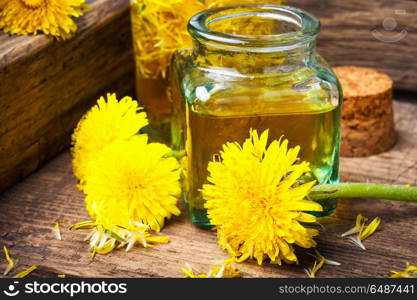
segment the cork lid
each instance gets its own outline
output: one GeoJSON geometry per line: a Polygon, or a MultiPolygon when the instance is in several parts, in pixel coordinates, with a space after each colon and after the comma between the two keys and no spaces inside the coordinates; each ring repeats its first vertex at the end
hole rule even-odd
{"type": "Polygon", "coordinates": [[[351,66],[342,66],[333,68],[334,71],[340,82],[342,86],[345,98],[358,97],[364,97],[368,96],[382,93],[392,88],[393,82],[391,78],[387,75],[379,72],[375,70],[361,67],[351,66]]]}

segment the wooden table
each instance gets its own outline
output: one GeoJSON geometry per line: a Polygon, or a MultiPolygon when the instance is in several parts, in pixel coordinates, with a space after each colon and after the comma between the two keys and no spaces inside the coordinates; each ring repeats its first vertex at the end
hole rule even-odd
{"type": "MultiPolygon", "coordinates": [[[[136,247],[130,252],[119,250],[104,256],[98,255],[92,262],[89,258],[89,247],[83,240],[85,233],[72,232],[65,229],[75,222],[87,220],[88,216],[84,208],[83,194],[76,189],[76,182],[72,174],[69,151],[63,153],[43,168],[0,196],[0,245],[7,245],[13,257],[19,259],[20,265],[14,272],[20,271],[31,265],[38,265],[39,269],[32,275],[55,277],[57,273],[77,277],[178,277],[183,275],[180,269],[186,262],[205,271],[212,261],[225,258],[225,254],[216,243],[216,235],[214,231],[197,229],[189,222],[184,214],[172,220],[162,233],[171,236],[171,243],[147,249],[136,247]],[[51,230],[57,221],[61,224],[63,241],[56,240],[51,230]]],[[[417,204],[403,203],[381,200],[344,200],[340,202],[337,213],[321,221],[325,228],[318,238],[318,248],[325,257],[341,262],[342,266],[325,266],[319,273],[318,277],[386,277],[391,269],[399,270],[405,267],[406,261],[417,265],[417,204]],[[364,251],[355,246],[348,240],[340,237],[341,233],[353,226],[356,216],[359,212],[370,218],[377,216],[382,218],[381,229],[364,242],[368,249],[364,251]]],[[[405,101],[396,101],[395,105],[397,126],[399,140],[396,146],[389,152],[367,158],[341,158],[341,173],[344,181],[366,181],[380,183],[408,184],[417,185],[417,104],[405,101]]],[[[245,277],[305,277],[304,268],[312,264],[313,258],[306,254],[313,250],[296,249],[301,260],[299,265],[272,266],[267,264],[259,266],[253,261],[239,264],[245,277]]],[[[5,259],[0,259],[0,268],[6,267],[5,259]]]]}

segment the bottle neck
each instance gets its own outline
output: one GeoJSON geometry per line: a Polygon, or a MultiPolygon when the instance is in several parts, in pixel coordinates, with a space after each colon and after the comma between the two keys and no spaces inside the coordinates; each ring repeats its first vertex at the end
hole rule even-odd
{"type": "Polygon", "coordinates": [[[193,57],[195,65],[206,67],[231,68],[244,73],[268,73],[277,70],[296,68],[310,60],[315,53],[315,41],[320,29],[320,24],[317,19],[298,9],[283,6],[260,4],[253,4],[249,5],[240,5],[215,9],[202,12],[191,18],[188,28],[194,42],[193,57]]]}
{"type": "Polygon", "coordinates": [[[316,41],[311,41],[288,50],[274,51],[251,51],[247,49],[228,49],[224,47],[219,47],[210,43],[194,40],[194,47],[192,53],[193,64],[200,67],[207,68],[220,68],[231,69],[243,74],[256,74],[283,73],[292,72],[298,69],[305,67],[308,62],[316,55],[316,41]]]}

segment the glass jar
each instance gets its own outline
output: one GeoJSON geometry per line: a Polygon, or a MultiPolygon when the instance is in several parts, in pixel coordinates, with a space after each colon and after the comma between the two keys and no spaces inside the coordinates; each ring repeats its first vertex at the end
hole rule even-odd
{"type": "Polygon", "coordinates": [[[168,96],[169,92],[168,68],[170,63],[171,56],[176,50],[190,48],[192,44],[191,38],[188,34],[186,29],[188,20],[195,14],[207,8],[249,2],[283,4],[287,0],[172,0],[168,1],[148,0],[130,0],[131,8],[131,16],[134,56],[136,65],[135,75],[136,79],[136,91],[137,97],[146,110],[150,124],[145,130],[154,141],[169,143],[171,136],[170,123],[172,106],[168,96]]]}
{"type": "MultiPolygon", "coordinates": [[[[339,83],[328,65],[316,52],[316,37],[320,31],[320,23],[316,18],[298,9],[284,6],[255,4],[217,8],[199,13],[190,20],[188,28],[194,42],[194,48],[175,53],[171,66],[171,80],[174,117],[172,124],[173,148],[179,151],[185,151],[183,187],[183,196],[191,221],[202,226],[209,225],[201,191],[202,185],[207,183],[207,165],[226,142],[243,142],[248,136],[251,128],[261,132],[269,128],[270,140],[284,138],[289,140],[290,146],[301,146],[300,159],[310,162],[311,170],[304,180],[316,180],[320,183],[336,183],[339,179],[339,148],[342,94],[339,83]]],[[[323,216],[336,211],[336,200],[322,202],[324,209],[323,216]]]]}
{"type": "MultiPolygon", "coordinates": [[[[169,82],[167,74],[167,66],[169,65],[171,53],[166,53],[153,45],[160,41],[152,38],[157,34],[157,25],[155,20],[149,20],[144,13],[146,8],[146,3],[141,0],[130,0],[131,7],[130,12],[131,12],[132,34],[135,63],[136,94],[138,99],[145,109],[149,120],[149,125],[143,130],[149,134],[152,140],[165,143],[170,143],[170,139],[171,131],[170,127],[171,109],[172,105],[168,98],[168,92],[169,82]]],[[[152,9],[150,14],[154,14],[154,9],[152,9]]]]}

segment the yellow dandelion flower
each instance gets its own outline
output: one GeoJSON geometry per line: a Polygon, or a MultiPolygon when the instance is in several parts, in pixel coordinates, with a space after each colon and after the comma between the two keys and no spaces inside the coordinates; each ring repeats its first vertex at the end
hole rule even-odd
{"type": "Polygon", "coordinates": [[[180,268],[185,274],[182,278],[236,278],[242,276],[240,270],[236,268],[233,264],[236,261],[232,258],[226,260],[219,263],[212,265],[207,273],[201,273],[193,269],[190,264],[186,263],[185,267],[180,268]]]}
{"type": "Polygon", "coordinates": [[[171,149],[161,143],[148,143],[146,135],[138,135],[127,141],[117,141],[107,146],[91,164],[93,171],[89,175],[85,185],[84,191],[86,195],[86,201],[90,214],[94,217],[96,222],[107,229],[113,230],[114,225],[129,229],[132,222],[142,223],[150,226],[152,230],[159,231],[164,225],[164,220],[169,218],[173,215],[179,215],[180,211],[177,206],[177,197],[181,191],[179,182],[180,172],[178,161],[174,158],[166,156],[171,149]]]}
{"type": "Polygon", "coordinates": [[[79,187],[83,189],[86,177],[91,171],[91,164],[99,155],[101,150],[113,142],[119,140],[126,140],[137,134],[139,130],[148,124],[145,112],[138,112],[142,110],[136,101],[129,97],[125,97],[118,101],[115,94],[107,94],[107,101],[102,97],[99,99],[97,104],[81,119],[72,137],[73,149],[72,147],[73,161],[73,168],[75,176],[79,179],[80,183],[79,187]]]}
{"type": "Polygon", "coordinates": [[[412,266],[407,263],[406,269],[403,271],[391,271],[390,270],[391,274],[390,278],[417,278],[417,268],[416,266],[412,266]]]}
{"type": "Polygon", "coordinates": [[[72,17],[81,17],[88,8],[84,0],[0,0],[0,26],[6,33],[21,35],[35,34],[41,31],[46,34],[66,39],[70,38],[77,29],[77,26],[72,17]]]}
{"type": "Polygon", "coordinates": [[[268,136],[268,131],[263,132],[259,138],[257,131],[251,131],[249,139],[244,142],[242,146],[237,143],[226,143],[220,153],[221,160],[210,162],[208,168],[210,174],[208,178],[209,184],[203,185],[203,194],[211,223],[217,227],[218,241],[221,246],[240,261],[253,257],[261,264],[265,258],[269,258],[271,262],[281,264],[281,260],[288,262],[297,262],[297,258],[294,252],[293,244],[306,248],[310,248],[316,245],[313,237],[319,234],[317,230],[305,227],[302,223],[316,223],[316,217],[304,211],[322,211],[322,207],[317,203],[305,199],[315,182],[310,182],[302,184],[297,181],[301,176],[310,170],[307,162],[296,163],[300,147],[288,148],[288,141],[273,141],[267,148],[268,136]]]}

